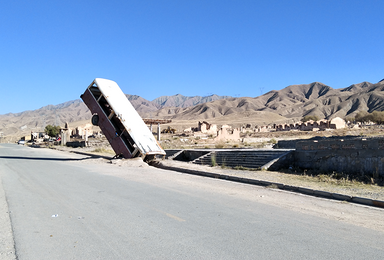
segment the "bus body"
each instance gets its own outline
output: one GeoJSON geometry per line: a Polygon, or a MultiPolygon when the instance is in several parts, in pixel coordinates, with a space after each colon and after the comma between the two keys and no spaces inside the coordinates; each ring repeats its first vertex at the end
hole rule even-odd
{"type": "Polygon", "coordinates": [[[81,98],[93,114],[92,119],[92,123],[99,126],[111,145],[117,156],[121,156],[125,158],[140,157],[147,161],[154,159],[158,155],[165,156],[165,152],[161,147],[151,132],[135,109],[129,101],[116,82],[106,79],[96,78],[88,87],[81,96],[81,98]]]}

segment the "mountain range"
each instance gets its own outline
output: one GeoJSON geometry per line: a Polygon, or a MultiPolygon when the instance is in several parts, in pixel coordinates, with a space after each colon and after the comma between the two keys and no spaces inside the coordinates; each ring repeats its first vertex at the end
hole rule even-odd
{"type": "MultiPolygon", "coordinates": [[[[136,95],[126,95],[139,114],[144,118],[172,119],[175,123],[178,121],[183,122],[182,127],[197,125],[197,120],[205,120],[213,123],[237,126],[245,123],[260,124],[280,123],[296,121],[307,115],[315,115],[320,118],[330,119],[336,117],[352,117],[360,111],[384,111],[384,79],[375,84],[364,82],[340,89],[334,89],[320,82],[314,82],[309,84],[291,85],[278,91],[274,90],[257,97],[242,97],[236,98],[228,96],[220,96],[214,95],[203,97],[199,96],[187,97],[179,94],[172,96],[163,96],[150,101],[136,95]]],[[[5,135],[20,134],[32,131],[41,131],[47,124],[62,125],[66,122],[72,123],[80,121],[87,121],[91,118],[91,114],[83,102],[79,99],[56,105],[49,105],[36,110],[0,115],[0,131],[5,135]]]]}

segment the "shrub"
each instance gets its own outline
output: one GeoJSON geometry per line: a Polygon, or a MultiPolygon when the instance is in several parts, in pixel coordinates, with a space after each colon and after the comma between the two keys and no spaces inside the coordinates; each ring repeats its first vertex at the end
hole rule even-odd
{"type": "Polygon", "coordinates": [[[216,155],[215,154],[211,154],[211,166],[213,167],[217,165],[216,159],[216,155]]]}
{"type": "Polygon", "coordinates": [[[224,142],[220,141],[215,144],[215,148],[224,148],[225,144],[224,142]]]}
{"type": "Polygon", "coordinates": [[[90,152],[103,153],[113,154],[115,153],[114,151],[110,149],[101,148],[97,148],[92,151],[90,152]]]}
{"type": "Polygon", "coordinates": [[[319,119],[316,115],[308,115],[304,116],[301,120],[302,122],[306,122],[311,120],[316,121],[320,120],[319,119]]]}
{"type": "Polygon", "coordinates": [[[226,162],[224,159],[221,164],[221,168],[226,169],[224,168],[228,168],[226,166],[226,162]]]}

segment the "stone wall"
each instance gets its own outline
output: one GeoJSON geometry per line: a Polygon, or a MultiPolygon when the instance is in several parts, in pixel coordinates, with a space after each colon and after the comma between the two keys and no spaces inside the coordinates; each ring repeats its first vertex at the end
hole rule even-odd
{"type": "Polygon", "coordinates": [[[326,172],[334,172],[362,175],[367,175],[376,177],[380,176],[384,176],[384,138],[355,138],[353,139],[337,139],[321,140],[301,141],[296,144],[295,159],[295,166],[304,169],[314,169],[326,172]]]}
{"type": "Polygon", "coordinates": [[[344,119],[340,118],[341,117],[337,117],[330,120],[323,119],[316,121],[310,120],[306,122],[298,122],[290,124],[273,125],[277,132],[278,131],[289,131],[293,130],[308,131],[316,131],[330,129],[342,129],[346,127],[347,125],[344,119]]]}
{"type": "Polygon", "coordinates": [[[217,136],[215,139],[215,141],[230,141],[228,140],[235,141],[240,141],[240,130],[236,128],[234,129],[231,127],[227,125],[223,125],[219,131],[217,132],[217,136]]]}

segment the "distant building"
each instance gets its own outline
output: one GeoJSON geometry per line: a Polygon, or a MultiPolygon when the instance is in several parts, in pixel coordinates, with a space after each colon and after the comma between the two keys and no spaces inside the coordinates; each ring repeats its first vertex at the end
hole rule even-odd
{"type": "Polygon", "coordinates": [[[213,124],[209,124],[209,123],[205,121],[201,122],[199,120],[198,125],[198,131],[201,131],[202,133],[210,135],[210,134],[215,135],[217,135],[217,125],[213,124]]]}
{"type": "Polygon", "coordinates": [[[219,131],[217,132],[217,136],[215,139],[215,141],[228,141],[230,140],[235,141],[239,141],[240,139],[240,130],[236,128],[234,129],[227,125],[223,125],[219,131]]]}
{"type": "Polygon", "coordinates": [[[89,123],[86,124],[82,126],[79,126],[72,130],[72,136],[78,136],[83,138],[84,139],[86,135],[92,135],[93,133],[93,125],[89,123]]]}
{"type": "Polygon", "coordinates": [[[284,124],[276,125],[276,131],[289,131],[293,130],[308,131],[316,131],[330,129],[342,129],[346,127],[347,125],[345,120],[339,117],[337,117],[330,120],[323,119],[321,120],[316,121],[310,120],[306,122],[298,122],[290,124],[284,124]]]}

